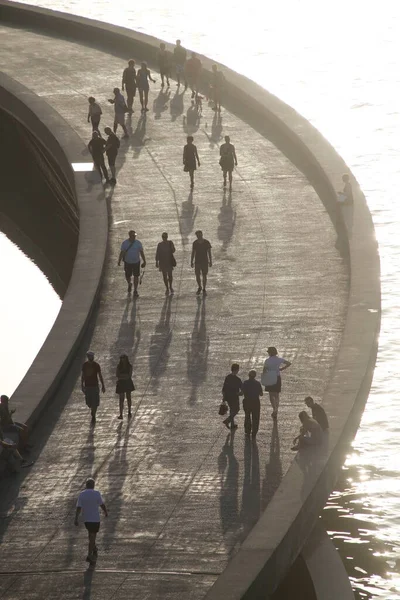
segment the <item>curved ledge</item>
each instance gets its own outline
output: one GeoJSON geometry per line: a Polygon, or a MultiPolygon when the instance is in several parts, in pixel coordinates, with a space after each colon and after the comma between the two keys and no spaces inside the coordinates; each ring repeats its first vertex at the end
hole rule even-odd
{"type": "MultiPolygon", "coordinates": [[[[348,312],[340,349],[331,379],[327,384],[323,402],[330,417],[330,434],[320,454],[305,452],[296,457],[266,510],[241,547],[207,594],[208,600],[265,599],[271,595],[302,549],[334,485],[347,448],[357,429],[368,395],[375,365],[380,324],[380,272],[378,251],[372,220],[364,196],[353,178],[354,206],[338,208],[335,189],[339,188],[341,175],[350,170],[333,148],[312,125],[291,108],[253,82],[221,65],[226,78],[226,106],[275,143],[305,174],[318,193],[334,223],[339,237],[339,246],[349,264],[351,277],[350,282],[348,312]]],[[[0,0],[3,20],[19,25],[33,26],[97,46],[101,39],[101,47],[126,58],[133,54],[138,58],[145,58],[154,66],[159,40],[130,30],[66,14],[0,0]]],[[[205,57],[201,57],[203,64],[203,87],[207,86],[212,62],[205,57]]]]}
{"type": "Polygon", "coordinates": [[[67,196],[76,203],[79,213],[79,240],[71,277],[59,314],[47,338],[29,370],[12,397],[13,404],[18,410],[19,419],[33,426],[57,389],[75,354],[96,302],[101,282],[107,243],[107,209],[102,186],[96,183],[88,189],[85,173],[74,173],[71,163],[88,161],[82,157],[85,148],[82,141],[57,112],[52,109],[45,101],[11,78],[2,73],[0,77],[0,107],[21,123],[26,130],[47,148],[68,184],[67,196]]]}

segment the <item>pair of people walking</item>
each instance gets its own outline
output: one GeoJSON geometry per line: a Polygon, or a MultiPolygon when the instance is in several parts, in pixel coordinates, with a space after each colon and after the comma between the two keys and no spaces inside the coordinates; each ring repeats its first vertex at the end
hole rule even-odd
{"type": "Polygon", "coordinates": [[[110,127],[106,127],[104,131],[107,136],[107,139],[102,138],[98,130],[92,132],[92,138],[88,145],[88,149],[93,159],[94,164],[101,178],[105,177],[105,183],[114,185],[117,183],[116,178],[116,160],[120,146],[120,142],[116,134],[112,131],[110,127]],[[109,177],[104,158],[104,153],[107,156],[109,168],[111,173],[111,178],[109,177]]]}
{"type": "MultiPolygon", "coordinates": [[[[219,162],[223,175],[223,187],[227,187],[227,179],[229,176],[229,188],[232,189],[233,170],[238,164],[235,148],[233,144],[231,144],[229,136],[225,136],[225,143],[220,146],[220,158],[219,162]]],[[[184,171],[189,173],[190,181],[190,188],[194,189],[194,173],[200,165],[200,161],[197,148],[194,144],[194,140],[193,136],[187,136],[187,143],[184,147],[183,152],[183,159],[184,171]]]]}
{"type": "Polygon", "coordinates": [[[264,394],[260,382],[255,379],[257,374],[255,370],[250,370],[248,374],[248,378],[244,383],[238,375],[239,371],[239,364],[233,363],[231,367],[231,373],[226,376],[222,389],[223,399],[229,407],[229,416],[222,422],[228,429],[235,430],[238,426],[235,422],[235,418],[240,409],[240,396],[243,396],[243,407],[245,414],[244,430],[246,435],[251,435],[254,439],[259,431],[260,413],[260,397],[264,394]]]}

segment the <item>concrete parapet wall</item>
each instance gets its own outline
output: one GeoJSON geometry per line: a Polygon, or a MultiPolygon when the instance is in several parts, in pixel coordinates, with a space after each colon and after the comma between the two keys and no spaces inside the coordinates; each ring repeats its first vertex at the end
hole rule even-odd
{"type": "MultiPolygon", "coordinates": [[[[349,264],[350,278],[348,312],[339,354],[323,402],[330,417],[330,432],[324,447],[318,455],[313,452],[303,452],[297,456],[263,515],[207,595],[208,600],[265,599],[272,594],[303,547],[334,485],[348,446],[356,431],[368,396],[375,364],[380,323],[380,273],[378,249],[371,216],[364,196],[353,177],[354,205],[338,208],[336,190],[341,184],[341,174],[350,170],[328,142],[303,118],[290,107],[254,83],[221,65],[226,79],[226,106],[275,143],[306,175],[317,191],[335,225],[338,235],[338,247],[349,264]]],[[[52,33],[104,48],[127,59],[132,55],[145,59],[153,66],[159,40],[133,31],[82,18],[0,0],[1,19],[20,26],[37,27],[52,33]]],[[[206,89],[212,62],[201,56],[203,64],[203,88],[206,89]]]]}

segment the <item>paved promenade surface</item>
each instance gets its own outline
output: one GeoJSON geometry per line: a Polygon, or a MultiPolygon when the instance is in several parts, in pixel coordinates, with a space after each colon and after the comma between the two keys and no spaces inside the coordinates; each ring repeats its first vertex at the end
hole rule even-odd
{"type": "MultiPolygon", "coordinates": [[[[47,442],[15,498],[13,486],[1,499],[0,599],[44,599],[201,598],[222,571],[267,504],[294,457],[289,445],[298,427],[297,414],[306,393],[321,398],[338,349],[346,307],[347,271],[335,247],[335,233],[324,207],[306,179],[272,144],[224,109],[220,123],[206,103],[199,128],[194,134],[201,161],[193,195],[189,195],[189,180],[182,170],[181,155],[186,133],[182,118],[190,105],[190,95],[178,93],[174,82],[169,93],[160,91],[160,78],[157,73],[147,118],[140,117],[137,103],[130,124],[130,139],[122,140],[118,164],[118,186],[107,194],[110,207],[110,245],[103,290],[91,346],[102,367],[108,389],[102,400],[95,429],[91,427],[78,379],[62,411],[54,407],[55,424],[47,442]],[[217,414],[222,382],[232,360],[239,361],[243,377],[251,366],[260,370],[270,344],[294,364],[284,375],[279,421],[273,428],[266,397],[256,445],[245,445],[241,411],[238,432],[231,438],[217,414]],[[85,479],[92,472],[111,512],[101,529],[96,572],[86,572],[86,532],[73,526],[74,503],[85,479]],[[138,301],[134,302],[127,294],[122,268],[116,268],[119,245],[133,227],[144,244],[148,265],[138,301]],[[196,285],[189,262],[194,230],[200,228],[212,243],[214,264],[210,272],[208,295],[205,300],[195,297],[196,285]],[[125,351],[133,358],[135,378],[134,419],[117,421],[118,412],[114,373],[120,351],[125,351]],[[154,265],[155,247],[165,229],[176,245],[175,296],[165,299],[162,280],[154,265]],[[225,134],[231,135],[239,159],[232,195],[223,191],[217,146],[225,134]]],[[[125,60],[66,41],[1,26],[1,69],[46,99],[87,142],[91,134],[86,120],[88,95],[94,95],[103,106],[103,126],[112,123],[112,107],[105,102],[120,79],[125,60]]]]}

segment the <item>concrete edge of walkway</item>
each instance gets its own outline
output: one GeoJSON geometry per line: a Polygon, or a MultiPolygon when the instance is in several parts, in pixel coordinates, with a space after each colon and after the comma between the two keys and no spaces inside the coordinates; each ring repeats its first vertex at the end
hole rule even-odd
{"type": "Polygon", "coordinates": [[[93,184],[88,188],[85,172],[73,172],[72,163],[88,162],[87,156],[83,156],[84,146],[80,138],[59,114],[42,99],[25,87],[2,72],[0,78],[0,107],[13,117],[39,141],[49,151],[49,155],[63,171],[65,178],[76,201],[79,213],[79,240],[71,277],[60,311],[49,334],[28,371],[12,397],[12,404],[17,410],[18,420],[25,422],[31,427],[35,425],[41,413],[52,399],[70,364],[74,358],[96,302],[100,288],[108,238],[108,218],[106,201],[102,184],[93,184]]]}
{"type": "MultiPolygon", "coordinates": [[[[376,358],[380,325],[380,270],[378,249],[372,219],[364,196],[352,175],[355,202],[353,206],[338,207],[336,191],[341,185],[341,174],[350,171],[336,151],[311,124],[283,102],[246,78],[221,65],[226,78],[227,107],[235,106],[260,133],[267,136],[303,171],[318,193],[334,223],[338,234],[338,246],[348,262],[350,273],[349,300],[347,317],[338,357],[325,393],[323,402],[330,417],[330,434],[320,455],[304,452],[296,457],[269,505],[238,552],[207,594],[208,600],[264,599],[274,591],[301,550],[335,484],[349,444],[356,432],[370,389],[376,358]]],[[[2,19],[16,25],[35,27],[88,44],[101,45],[119,56],[146,58],[151,66],[155,61],[155,53],[160,40],[126,29],[58,12],[0,0],[2,19]]],[[[212,61],[203,56],[203,79],[206,86],[212,61]]]]}

